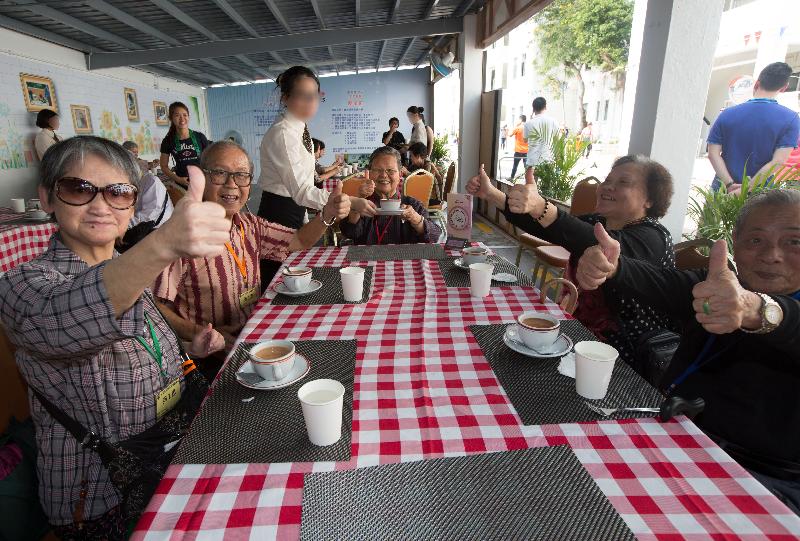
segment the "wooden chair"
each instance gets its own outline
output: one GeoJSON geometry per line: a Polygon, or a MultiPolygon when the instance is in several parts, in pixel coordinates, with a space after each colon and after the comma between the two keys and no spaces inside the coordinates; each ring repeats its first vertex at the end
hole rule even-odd
{"type": "Polygon", "coordinates": [[[452,161],[447,171],[445,181],[444,189],[438,204],[430,204],[428,208],[429,211],[436,210],[441,211],[446,205],[447,196],[452,190],[455,181],[457,168],[456,161],[452,161]]]}
{"type": "Polygon", "coordinates": [[[342,193],[347,195],[351,197],[359,197],[359,189],[360,185],[364,182],[365,178],[359,174],[355,175],[351,175],[343,180],[342,193]]]}
{"type": "Polygon", "coordinates": [[[558,278],[562,277],[569,260],[570,254],[566,249],[560,246],[552,245],[538,247],[534,250],[535,258],[535,264],[532,273],[533,283],[541,290],[548,281],[551,276],[558,278]]]}
{"type": "Polygon", "coordinates": [[[566,292],[561,298],[559,302],[560,308],[566,313],[572,314],[577,306],[579,293],[576,286],[569,280],[562,278],[558,278],[547,281],[541,289],[540,294],[539,303],[544,304],[548,301],[547,292],[555,287],[554,301],[558,299],[561,289],[566,288],[566,292]]]}
{"type": "Polygon", "coordinates": [[[417,170],[406,177],[403,188],[403,195],[413,197],[419,201],[427,209],[429,204],[430,196],[435,180],[434,175],[424,170],[417,170]]]}
{"type": "Polygon", "coordinates": [[[709,256],[704,255],[697,249],[704,247],[709,249],[713,245],[713,241],[703,238],[699,238],[675,244],[674,248],[676,268],[681,270],[698,269],[708,269],[709,260],[709,256]]]}
{"type": "Polygon", "coordinates": [[[574,189],[571,201],[570,214],[574,216],[584,215],[593,213],[596,207],[596,195],[600,182],[594,175],[583,179],[577,183],[574,189]]]}
{"type": "Polygon", "coordinates": [[[172,203],[174,207],[181,198],[185,196],[186,190],[181,187],[176,186],[174,183],[165,187],[172,203]]]}

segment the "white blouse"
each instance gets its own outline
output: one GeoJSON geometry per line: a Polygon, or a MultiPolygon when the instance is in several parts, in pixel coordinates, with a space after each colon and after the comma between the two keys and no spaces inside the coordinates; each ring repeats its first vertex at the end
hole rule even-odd
{"type": "Polygon", "coordinates": [[[57,141],[54,131],[44,127],[36,136],[34,142],[34,146],[39,160],[41,160],[45,152],[49,147],[54,145],[60,138],[57,141]]]}
{"type": "Polygon", "coordinates": [[[409,139],[409,145],[417,142],[421,142],[427,147],[428,140],[428,136],[426,127],[423,121],[419,119],[413,126],[411,135],[409,139]]]}
{"type": "Polygon", "coordinates": [[[259,183],[263,190],[284,197],[291,197],[298,205],[319,210],[328,202],[329,192],[314,186],[315,158],[305,147],[302,140],[305,123],[286,110],[278,118],[263,137],[260,147],[260,172],[259,183]]]}

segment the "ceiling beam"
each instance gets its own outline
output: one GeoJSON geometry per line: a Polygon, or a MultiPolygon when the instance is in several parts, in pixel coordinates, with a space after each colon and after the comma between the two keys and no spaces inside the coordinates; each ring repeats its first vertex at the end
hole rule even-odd
{"type": "MultiPolygon", "coordinates": [[[[328,29],[321,11],[317,0],[310,0],[313,9],[320,25],[320,29],[324,30],[328,29]]],[[[331,46],[327,46],[329,56],[333,59],[335,56],[334,52],[331,46]]],[[[338,75],[338,65],[336,69],[338,75]]]]}
{"type": "Polygon", "coordinates": [[[452,16],[457,17],[461,17],[472,7],[476,0],[463,0],[459,6],[457,7],[452,16]]]}
{"type": "Polygon", "coordinates": [[[401,66],[403,60],[410,50],[415,42],[417,38],[412,37],[404,49],[397,61],[395,65],[395,69],[401,66]]]}
{"type": "Polygon", "coordinates": [[[357,74],[359,71],[359,42],[355,42],[355,70],[357,74]]]}
{"type": "Polygon", "coordinates": [[[433,10],[437,5],[439,2],[439,0],[430,0],[430,2],[424,13],[423,19],[426,20],[430,18],[432,14],[433,10]]]}
{"type": "Polygon", "coordinates": [[[19,6],[31,12],[51,19],[57,22],[98,38],[130,49],[141,50],[141,46],[102,29],[94,26],[57,10],[49,6],[38,4],[26,4],[19,6]]]}
{"type": "Polygon", "coordinates": [[[216,5],[233,21],[253,37],[260,37],[256,30],[233,8],[227,0],[211,0],[216,5]]]}
{"type": "Polygon", "coordinates": [[[355,23],[356,27],[360,27],[361,5],[361,1],[359,0],[355,0],[355,23]]]}
{"type": "MultiPolygon", "coordinates": [[[[352,43],[353,37],[351,33],[336,29],[328,29],[296,34],[221,41],[138,51],[129,51],[116,53],[96,52],[87,57],[87,67],[91,70],[95,69],[146,64],[182,60],[210,58],[269,51],[296,49],[307,47],[319,47],[352,43]]],[[[387,39],[460,33],[463,27],[463,21],[459,18],[440,19],[364,27],[358,30],[358,39],[363,42],[387,39]]]]}
{"type": "Polygon", "coordinates": [[[394,23],[397,14],[399,9],[400,1],[402,0],[394,0],[394,3],[390,12],[390,14],[388,18],[388,23],[394,23]]]}
{"type": "Polygon", "coordinates": [[[380,66],[386,43],[386,41],[384,40],[380,42],[382,43],[381,44],[378,57],[376,64],[376,70],[380,69],[380,66]]]}
{"type": "Polygon", "coordinates": [[[14,31],[50,42],[86,53],[97,51],[94,47],[82,42],[71,39],[33,25],[2,15],[0,15],[0,27],[6,28],[14,31]]]}
{"type": "Polygon", "coordinates": [[[291,33],[290,27],[287,21],[273,0],[265,0],[265,3],[275,19],[276,19],[283,28],[286,33],[291,33]]]}
{"type": "Polygon", "coordinates": [[[180,45],[179,41],[168,35],[132,16],[125,12],[102,0],[85,0],[86,5],[123,23],[132,28],[156,38],[170,45],[180,45]]]}
{"type": "Polygon", "coordinates": [[[187,14],[185,10],[173,5],[170,0],[149,0],[155,5],[162,10],[166,12],[179,22],[206,36],[209,40],[216,41],[220,38],[200,23],[187,14]]]}
{"type": "Polygon", "coordinates": [[[241,81],[249,81],[253,79],[253,77],[248,76],[223,64],[216,60],[211,58],[206,59],[202,59],[203,62],[220,71],[229,73],[237,77],[241,81]]]}

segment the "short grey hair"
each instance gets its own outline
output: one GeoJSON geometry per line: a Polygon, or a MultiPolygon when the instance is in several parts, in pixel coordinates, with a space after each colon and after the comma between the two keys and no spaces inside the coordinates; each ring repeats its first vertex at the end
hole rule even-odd
{"type": "Polygon", "coordinates": [[[247,157],[250,173],[253,173],[254,169],[254,164],[246,149],[234,141],[230,140],[221,140],[213,143],[206,148],[202,153],[200,157],[200,169],[206,169],[211,159],[216,153],[233,149],[240,151],[247,157]]]}
{"type": "Polygon", "coordinates": [[[374,160],[378,157],[384,155],[388,155],[394,157],[397,161],[398,171],[402,169],[402,159],[400,154],[395,148],[388,146],[382,146],[375,149],[371,154],[369,158],[368,167],[372,166],[374,160]]]}
{"type": "Polygon", "coordinates": [[[129,182],[138,189],[141,175],[141,171],[135,158],[130,152],[114,141],[94,136],[84,135],[65,139],[52,146],[47,150],[42,158],[41,167],[41,186],[46,190],[48,202],[52,200],[57,181],[66,176],[69,170],[76,166],[81,166],[87,156],[92,155],[104,160],[109,166],[122,172],[129,182]]]}
{"type": "Polygon", "coordinates": [[[780,188],[778,189],[770,189],[749,197],[742,208],[736,220],[733,231],[734,237],[743,230],[748,219],[753,212],[758,209],[765,206],[800,206],[800,190],[791,188],[780,188]]]}
{"type": "Polygon", "coordinates": [[[138,149],[138,145],[133,141],[127,140],[122,143],[122,147],[129,151],[133,151],[134,149],[138,149]]]}

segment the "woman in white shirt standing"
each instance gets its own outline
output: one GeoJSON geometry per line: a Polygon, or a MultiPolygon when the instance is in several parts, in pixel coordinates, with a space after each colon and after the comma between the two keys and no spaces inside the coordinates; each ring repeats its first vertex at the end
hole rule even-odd
{"type": "MultiPolygon", "coordinates": [[[[281,93],[281,102],[285,109],[263,137],[260,148],[260,172],[259,183],[263,190],[258,215],[272,222],[296,229],[300,228],[305,220],[306,208],[321,209],[327,203],[329,191],[314,186],[315,162],[312,139],[306,124],[317,114],[320,98],[320,83],[315,73],[305,66],[293,66],[278,76],[276,83],[281,93]]],[[[366,199],[351,197],[351,210],[360,212],[364,216],[375,216],[376,206],[366,199]]],[[[279,263],[262,260],[261,265],[262,291],[280,267],[279,263]]]]}
{"type": "Polygon", "coordinates": [[[46,150],[61,140],[61,137],[57,136],[55,132],[59,127],[60,121],[58,114],[50,109],[43,109],[38,112],[36,122],[36,126],[42,129],[35,137],[34,144],[38,159],[41,160],[46,150]]]}
{"type": "Polygon", "coordinates": [[[410,106],[407,110],[407,116],[409,121],[412,125],[412,131],[409,140],[409,146],[417,142],[423,143],[427,149],[427,154],[426,159],[430,157],[433,147],[434,134],[432,129],[425,124],[424,117],[424,108],[420,106],[410,106]]]}

